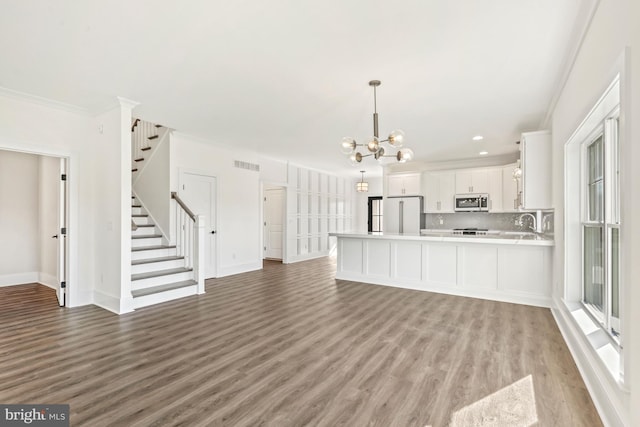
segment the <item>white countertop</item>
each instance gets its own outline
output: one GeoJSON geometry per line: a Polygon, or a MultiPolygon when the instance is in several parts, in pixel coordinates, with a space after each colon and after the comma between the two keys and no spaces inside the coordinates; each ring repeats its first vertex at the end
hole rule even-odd
{"type": "Polygon", "coordinates": [[[329,233],[330,236],[349,238],[401,240],[435,241],[440,242],[463,243],[483,243],[494,244],[546,246],[554,246],[554,240],[549,237],[532,233],[506,232],[500,232],[499,234],[483,235],[453,235],[450,230],[423,230],[421,234],[412,234],[406,233],[402,234],[392,233],[359,233],[355,232],[337,233],[329,233]]]}

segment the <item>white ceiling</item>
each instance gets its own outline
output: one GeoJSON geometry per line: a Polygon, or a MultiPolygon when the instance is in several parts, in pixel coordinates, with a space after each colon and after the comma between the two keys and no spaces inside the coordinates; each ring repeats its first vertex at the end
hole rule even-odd
{"type": "MultiPolygon", "coordinates": [[[[300,0],[240,1],[146,1],[4,0],[0,17],[0,86],[97,111],[113,103],[115,95],[141,102],[134,114],[187,133],[325,170],[340,172],[351,168],[338,148],[343,135],[361,139],[372,134],[373,93],[367,82],[373,78],[383,81],[377,93],[381,136],[401,127],[418,160],[430,162],[474,158],[484,149],[494,156],[516,151],[520,132],[539,129],[557,84],[583,0],[415,0],[375,1],[325,0],[319,3],[300,0]],[[470,141],[476,133],[486,137],[481,143],[470,141]]],[[[368,159],[365,169],[375,174],[374,160],[368,159]]]]}

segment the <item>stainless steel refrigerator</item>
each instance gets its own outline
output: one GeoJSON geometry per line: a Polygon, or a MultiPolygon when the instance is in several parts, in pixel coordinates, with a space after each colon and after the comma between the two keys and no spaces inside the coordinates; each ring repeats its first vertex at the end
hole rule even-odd
{"type": "Polygon", "coordinates": [[[414,197],[393,197],[385,199],[384,212],[384,232],[391,233],[419,234],[421,228],[424,228],[423,209],[423,196],[416,196],[414,197]]]}

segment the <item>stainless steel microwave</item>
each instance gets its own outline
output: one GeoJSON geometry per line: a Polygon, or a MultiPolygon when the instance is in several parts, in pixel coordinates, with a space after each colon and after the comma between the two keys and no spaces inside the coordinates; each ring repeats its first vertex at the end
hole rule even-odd
{"type": "Polygon", "coordinates": [[[454,210],[457,212],[489,212],[489,194],[458,194],[454,196],[454,210]]]}

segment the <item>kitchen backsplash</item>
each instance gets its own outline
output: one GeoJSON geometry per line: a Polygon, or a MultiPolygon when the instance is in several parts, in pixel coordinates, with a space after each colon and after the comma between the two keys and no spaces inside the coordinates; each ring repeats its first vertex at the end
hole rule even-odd
{"type": "MultiPolygon", "coordinates": [[[[519,225],[518,221],[522,213],[499,213],[459,212],[460,213],[425,214],[425,229],[442,229],[469,228],[471,227],[505,231],[532,231],[529,227],[531,224],[531,218],[523,218],[523,226],[519,225]]],[[[553,235],[554,227],[554,216],[553,212],[544,212],[543,217],[544,233],[553,235]]]]}

